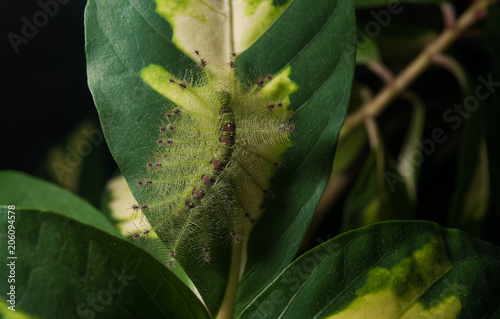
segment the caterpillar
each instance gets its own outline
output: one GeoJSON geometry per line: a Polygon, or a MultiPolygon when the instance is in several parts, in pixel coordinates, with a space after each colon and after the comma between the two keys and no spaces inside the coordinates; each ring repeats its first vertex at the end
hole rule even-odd
{"type": "Polygon", "coordinates": [[[141,75],[144,81],[171,101],[158,123],[149,123],[157,131],[156,152],[144,160],[144,172],[137,178],[135,191],[137,202],[132,204],[132,211],[141,211],[151,227],[136,234],[133,238],[145,236],[154,231],[168,250],[168,265],[173,266],[180,255],[198,251],[200,259],[207,264],[211,261],[211,249],[222,242],[240,244],[256,222],[262,212],[262,204],[266,199],[272,199],[274,193],[269,189],[270,181],[276,170],[284,167],[281,156],[290,145],[295,126],[291,120],[293,115],[288,97],[294,89],[286,70],[275,76],[265,73],[253,81],[241,81],[238,77],[236,66],[237,54],[231,54],[226,65],[222,66],[211,63],[196,50],[193,56],[197,61],[197,77],[189,73],[182,78],[177,77],[158,65],[150,65],[142,70],[141,75]]]}

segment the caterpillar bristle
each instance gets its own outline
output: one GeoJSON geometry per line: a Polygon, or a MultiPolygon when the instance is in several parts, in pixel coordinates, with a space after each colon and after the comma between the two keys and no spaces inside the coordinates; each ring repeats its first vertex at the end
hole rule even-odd
{"type": "Polygon", "coordinates": [[[281,81],[279,74],[274,75],[269,72],[260,75],[253,81],[241,81],[236,74],[237,54],[229,54],[228,66],[218,66],[196,49],[193,56],[197,65],[193,71],[186,71],[183,77],[170,74],[159,66],[151,66],[141,73],[142,78],[170,100],[161,123],[150,123],[158,134],[155,153],[146,162],[145,174],[137,179],[138,202],[136,210],[145,214],[150,225],[150,231],[158,235],[162,243],[169,251],[166,264],[173,267],[177,261],[188,262],[184,258],[198,254],[201,246],[201,262],[208,264],[212,261],[211,249],[227,243],[241,244],[245,239],[262,212],[262,204],[275,197],[269,189],[271,178],[282,165],[281,154],[291,145],[290,138],[295,126],[290,121],[292,113],[289,108],[289,100],[286,92],[273,91],[273,83],[281,81]],[[157,85],[154,79],[161,79],[157,85]]]}

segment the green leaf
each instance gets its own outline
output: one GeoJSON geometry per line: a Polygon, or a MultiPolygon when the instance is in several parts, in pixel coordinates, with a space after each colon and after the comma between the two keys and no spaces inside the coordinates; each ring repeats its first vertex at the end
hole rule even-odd
{"type": "Polygon", "coordinates": [[[394,219],[410,219],[413,215],[413,207],[410,202],[404,178],[399,173],[394,163],[389,154],[384,153],[383,147],[378,147],[377,150],[372,151],[365,164],[355,184],[348,195],[345,204],[342,229],[345,231],[367,225],[376,222],[394,219]]]}
{"type": "MultiPolygon", "coordinates": [[[[107,212],[109,218],[117,224],[116,226],[124,236],[131,240],[138,232],[138,225],[141,225],[144,215],[140,212],[131,213],[130,207],[130,203],[134,202],[133,196],[123,176],[119,175],[109,180],[106,186],[106,191],[103,195],[102,201],[102,210],[107,212]]],[[[147,252],[161,262],[165,263],[168,252],[156,245],[159,240],[154,234],[148,234],[145,238],[143,236],[135,240],[135,244],[147,252]],[[155,244],[152,244],[152,238],[155,244]]],[[[179,264],[174,267],[168,268],[183,282],[190,288],[195,287],[179,264]]]]}
{"type": "MultiPolygon", "coordinates": [[[[416,204],[417,198],[417,185],[421,162],[415,159],[416,154],[423,158],[424,154],[427,155],[423,150],[423,145],[422,138],[425,121],[425,106],[418,96],[407,93],[407,98],[412,105],[412,113],[406,137],[401,148],[400,154],[398,158],[397,168],[399,173],[404,179],[409,199],[412,204],[416,204]]],[[[435,142],[432,140],[433,144],[435,148],[435,142]]]]}
{"type": "Polygon", "coordinates": [[[337,148],[333,165],[332,170],[332,176],[340,174],[350,168],[353,163],[361,153],[365,147],[367,143],[366,130],[364,126],[359,126],[347,135],[339,143],[337,148]]]}
{"type": "Polygon", "coordinates": [[[394,6],[398,6],[400,3],[405,4],[415,4],[417,5],[422,4],[426,4],[439,3],[445,1],[443,0],[400,0],[396,1],[392,0],[354,0],[356,8],[360,9],[377,7],[388,6],[386,7],[394,6]]]}
{"type": "Polygon", "coordinates": [[[366,38],[363,42],[358,44],[356,62],[358,65],[363,64],[367,64],[374,61],[380,62],[381,58],[377,43],[371,38],[366,38]]]}
{"type": "MultiPolygon", "coordinates": [[[[16,208],[13,215],[2,209],[0,216],[0,238],[7,238],[9,225],[13,225],[15,229],[15,258],[2,263],[2,273],[7,273],[7,262],[15,261],[15,283],[16,309],[39,318],[62,319],[82,317],[89,318],[184,318],[209,318],[207,311],[195,295],[173,274],[146,252],[127,241],[117,238],[90,226],[51,212],[16,208]],[[7,216],[15,216],[14,220],[7,216]]],[[[3,296],[11,290],[7,280],[1,280],[0,289],[3,296]]],[[[3,252],[7,252],[7,240],[2,240],[0,247],[3,252]]]]}
{"type": "Polygon", "coordinates": [[[90,225],[115,236],[122,237],[118,230],[97,210],[87,202],[83,200],[66,190],[60,188],[55,185],[20,172],[10,171],[2,171],[0,174],[0,205],[16,205],[17,208],[30,208],[53,211],[74,219],[82,223],[90,225]]]}
{"type": "Polygon", "coordinates": [[[457,169],[457,179],[447,221],[447,227],[457,227],[467,231],[476,236],[480,236],[483,232],[484,224],[484,216],[486,215],[489,198],[489,184],[488,161],[485,138],[486,116],[483,101],[473,94],[481,84],[477,81],[473,81],[464,70],[464,76],[466,79],[466,84],[464,94],[464,101],[458,105],[463,105],[467,102],[474,101],[477,106],[475,110],[469,112],[467,107],[465,115],[468,117],[458,117],[462,122],[455,122],[454,130],[460,128],[459,124],[463,124],[457,169]]]}
{"type": "MultiPolygon", "coordinates": [[[[110,150],[127,181],[132,193],[138,176],[143,173],[146,158],[156,152],[157,124],[164,116],[164,106],[170,102],[144,82],[140,75],[142,70],[152,64],[163,66],[174,74],[184,75],[186,68],[194,66],[193,60],[174,43],[174,28],[155,9],[155,4],[150,1],[107,0],[103,1],[91,1],[87,3],[85,15],[86,35],[86,49],[89,86],[93,94],[104,134],[110,150]]],[[[191,270],[186,264],[183,267],[197,287],[210,311],[215,312],[223,297],[229,271],[230,247],[215,250],[210,267],[200,267],[196,263],[191,270]]]]}
{"type": "MultiPolygon", "coordinates": [[[[268,207],[250,235],[247,270],[243,278],[241,299],[243,303],[288,265],[296,251],[330,175],[338,134],[345,117],[354,67],[355,41],[353,6],[349,1],[321,0],[312,4],[307,0],[283,1],[253,1],[241,6],[233,6],[235,21],[233,30],[227,29],[227,23],[221,18],[225,13],[220,1],[157,1],[156,5],[149,1],[105,0],[89,1],[86,10],[86,48],[89,82],[99,114],[104,134],[113,155],[134,194],[136,180],[145,164],[144,158],[154,153],[157,134],[150,128],[165,115],[161,106],[170,102],[141,79],[141,70],[155,64],[157,70],[165,69],[171,74],[184,76],[187,69],[196,65],[194,50],[199,49],[215,62],[226,63],[230,52],[238,52],[237,68],[243,82],[254,79],[256,70],[277,74],[290,74],[289,78],[299,89],[290,96],[291,107],[297,112],[293,120],[297,128],[292,147],[284,156],[285,169],[271,184],[276,198],[268,207]],[[228,41],[228,31],[235,37],[235,41],[228,41]]],[[[182,265],[214,315],[221,303],[227,283],[231,251],[229,247],[216,247],[209,265],[182,265]]]]}
{"type": "Polygon", "coordinates": [[[384,222],[346,233],[328,241],[300,257],[281,274],[249,305],[241,313],[238,318],[435,318],[493,318],[500,314],[498,299],[500,292],[500,248],[474,238],[462,231],[442,228],[431,222],[384,222]]]}
{"type": "Polygon", "coordinates": [[[345,117],[348,105],[355,57],[354,42],[355,37],[353,9],[350,1],[316,1],[313,6],[308,0],[295,0],[270,29],[251,47],[238,58],[239,68],[244,72],[250,72],[254,66],[261,66],[272,73],[291,66],[291,80],[296,83],[300,89],[290,97],[291,105],[297,110],[294,119],[297,124],[296,135],[293,140],[293,145],[284,156],[285,170],[277,175],[272,185],[276,197],[269,205],[250,235],[248,246],[246,267],[239,286],[236,312],[241,311],[268,284],[287,266],[295,254],[306,231],[329,178],[340,129],[345,117]]]}

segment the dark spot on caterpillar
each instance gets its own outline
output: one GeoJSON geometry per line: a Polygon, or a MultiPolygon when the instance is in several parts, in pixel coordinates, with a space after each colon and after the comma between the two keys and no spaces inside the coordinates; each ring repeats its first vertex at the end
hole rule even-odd
{"type": "Polygon", "coordinates": [[[169,81],[169,83],[176,83],[175,79],[174,78],[170,78],[169,81]]]}
{"type": "Polygon", "coordinates": [[[217,160],[218,159],[212,159],[210,163],[215,170],[217,171],[221,171],[223,170],[225,165],[217,160]]]}
{"type": "Polygon", "coordinates": [[[208,175],[204,174],[201,178],[203,182],[207,185],[212,186],[215,182],[215,180],[214,179],[209,177],[208,175]]]}
{"type": "Polygon", "coordinates": [[[146,167],[148,168],[152,168],[153,167],[153,163],[151,162],[147,162],[146,167]]]}
{"type": "Polygon", "coordinates": [[[169,146],[173,144],[173,140],[171,138],[167,138],[166,141],[167,146],[169,146]]]}
{"type": "Polygon", "coordinates": [[[187,88],[187,83],[185,81],[181,81],[183,82],[179,83],[179,88],[182,90],[187,88]]]}
{"type": "MultiPolygon", "coordinates": [[[[162,158],[162,157],[166,159],[167,157],[168,159],[168,153],[164,153],[164,154],[157,153],[156,155],[155,153],[155,158],[158,159],[162,158]]],[[[153,164],[149,162],[147,163],[151,165],[149,167],[147,164],[147,168],[148,166],[149,168],[153,166],[153,164]]]]}
{"type": "Polygon", "coordinates": [[[270,81],[273,77],[273,75],[269,73],[263,78],[259,78],[257,81],[257,85],[261,87],[266,83],[270,81]]]}
{"type": "Polygon", "coordinates": [[[204,260],[206,263],[210,263],[211,258],[210,258],[209,254],[206,254],[204,258],[204,260]]]}
{"type": "Polygon", "coordinates": [[[193,195],[195,198],[200,200],[201,199],[206,195],[198,189],[194,189],[193,191],[193,195]]]}
{"type": "Polygon", "coordinates": [[[164,126],[159,126],[159,132],[163,133],[164,132],[166,131],[166,127],[164,126]]]}
{"type": "Polygon", "coordinates": [[[282,102],[278,102],[277,105],[278,107],[282,107],[283,106],[282,102]]]}
{"type": "Polygon", "coordinates": [[[273,110],[275,106],[273,102],[269,102],[268,107],[268,109],[272,111],[273,110]]]}
{"type": "Polygon", "coordinates": [[[295,125],[291,124],[287,126],[288,125],[282,124],[281,124],[279,129],[280,133],[281,131],[282,133],[288,131],[286,132],[291,132],[295,131],[295,125]]]}
{"type": "Polygon", "coordinates": [[[138,204],[133,204],[132,203],[131,208],[134,212],[137,212],[139,209],[140,208],[138,204]]]}
{"type": "Polygon", "coordinates": [[[160,139],[155,140],[157,141],[157,144],[162,145],[163,145],[164,141],[165,140],[158,138],[160,139]]]}
{"type": "Polygon", "coordinates": [[[147,204],[146,203],[142,203],[141,208],[141,209],[143,212],[147,210],[148,208],[147,204]]]}
{"type": "Polygon", "coordinates": [[[144,234],[142,235],[147,236],[148,235],[150,231],[148,230],[142,233],[144,234]]]}
{"type": "Polygon", "coordinates": [[[137,179],[137,184],[139,187],[143,186],[144,183],[142,182],[144,181],[138,180],[137,179]]]}
{"type": "Polygon", "coordinates": [[[200,54],[198,50],[195,50],[195,54],[197,55],[200,60],[199,65],[200,67],[204,67],[208,64],[207,63],[206,59],[201,58],[200,54]]]}
{"type": "Polygon", "coordinates": [[[229,233],[233,239],[236,244],[237,244],[241,243],[241,238],[238,236],[236,231],[235,230],[231,230],[229,233]]]}
{"type": "Polygon", "coordinates": [[[222,135],[221,137],[220,135],[219,141],[225,144],[229,145],[233,145],[234,143],[234,137],[232,136],[226,135],[222,135]]]}
{"type": "Polygon", "coordinates": [[[140,234],[134,234],[133,237],[134,240],[137,240],[140,236],[140,234]]]}
{"type": "Polygon", "coordinates": [[[192,203],[188,200],[185,201],[186,208],[191,209],[195,207],[195,204],[192,203]]]}
{"type": "Polygon", "coordinates": [[[180,117],[181,115],[181,110],[177,109],[179,108],[174,108],[172,112],[168,113],[165,114],[166,119],[169,120],[173,116],[180,117]]]}
{"type": "Polygon", "coordinates": [[[146,182],[147,186],[150,187],[152,186],[153,181],[150,179],[149,178],[146,182]]]}
{"type": "Polygon", "coordinates": [[[236,53],[232,53],[230,56],[230,60],[228,64],[230,68],[235,68],[236,63],[235,59],[236,61],[236,53]]]}
{"type": "Polygon", "coordinates": [[[225,132],[234,133],[236,129],[234,125],[230,123],[229,124],[225,124],[221,125],[220,130],[221,132],[225,132]]]}
{"type": "Polygon", "coordinates": [[[252,224],[256,221],[254,219],[250,217],[250,213],[246,212],[245,211],[245,215],[249,220],[252,224]]]}
{"type": "Polygon", "coordinates": [[[169,130],[172,132],[175,132],[176,128],[174,124],[170,124],[169,126],[169,130]]]}
{"type": "Polygon", "coordinates": [[[211,259],[209,254],[210,248],[211,247],[205,246],[202,249],[202,251],[204,255],[204,261],[209,264],[211,259]]]}
{"type": "Polygon", "coordinates": [[[171,260],[166,264],[170,267],[172,267],[174,265],[174,261],[172,260],[171,260]]]}
{"type": "Polygon", "coordinates": [[[169,254],[169,258],[170,257],[174,258],[176,255],[177,254],[173,251],[172,250],[169,254]]]}
{"type": "Polygon", "coordinates": [[[156,168],[159,169],[160,169],[162,165],[161,162],[156,162],[156,168]]]}

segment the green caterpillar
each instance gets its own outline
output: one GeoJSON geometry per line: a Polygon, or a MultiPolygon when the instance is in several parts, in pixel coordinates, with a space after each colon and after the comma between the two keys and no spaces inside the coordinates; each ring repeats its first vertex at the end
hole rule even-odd
{"type": "Polygon", "coordinates": [[[172,103],[165,112],[165,117],[154,124],[158,134],[156,153],[144,162],[144,174],[137,178],[137,203],[132,206],[133,211],[141,210],[151,228],[143,231],[133,237],[146,236],[153,230],[169,250],[167,265],[172,266],[179,255],[198,251],[201,261],[210,262],[210,251],[215,242],[227,241],[239,244],[248,233],[261,214],[263,201],[266,197],[271,198],[270,181],[276,170],[282,167],[281,155],[291,144],[291,137],[295,127],[291,120],[293,113],[289,107],[290,82],[287,77],[286,70],[275,78],[268,73],[252,83],[241,82],[236,75],[236,55],[232,53],[227,66],[222,67],[211,63],[195,51],[201,75],[197,80],[177,78],[158,65],[150,65],[141,72],[143,80],[169,99],[172,103]],[[282,97],[284,86],[289,88],[282,97]]]}

